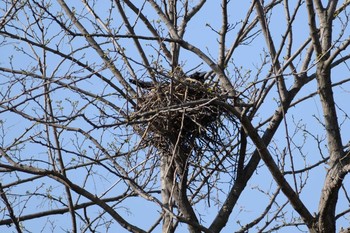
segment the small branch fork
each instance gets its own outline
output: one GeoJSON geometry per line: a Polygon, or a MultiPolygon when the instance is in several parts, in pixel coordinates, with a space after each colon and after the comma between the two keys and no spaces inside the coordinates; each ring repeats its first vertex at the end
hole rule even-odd
{"type": "Polygon", "coordinates": [[[0,184],[0,196],[5,204],[6,207],[9,213],[10,218],[12,221],[12,222],[16,227],[16,229],[18,233],[22,233],[22,231],[19,220],[18,219],[15,215],[12,207],[11,204],[8,199],[1,183],[0,184]]]}

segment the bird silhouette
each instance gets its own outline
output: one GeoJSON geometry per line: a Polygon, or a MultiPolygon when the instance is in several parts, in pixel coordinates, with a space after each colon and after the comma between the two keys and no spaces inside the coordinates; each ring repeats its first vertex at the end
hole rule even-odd
{"type": "Polygon", "coordinates": [[[142,80],[129,79],[130,83],[131,83],[141,88],[146,89],[151,89],[155,87],[153,86],[155,86],[153,82],[142,81],[142,80]]]}
{"type": "Polygon", "coordinates": [[[207,72],[199,72],[197,71],[187,77],[186,79],[188,80],[192,80],[190,79],[198,81],[202,83],[204,83],[205,79],[205,76],[207,72]]]}
{"type": "MultiPolygon", "coordinates": [[[[185,77],[184,81],[205,83],[204,82],[205,80],[205,76],[207,72],[200,72],[196,71],[190,75],[186,77],[185,77]]],[[[155,83],[154,82],[138,80],[134,79],[129,79],[129,82],[143,89],[152,89],[155,87],[155,83]]]]}

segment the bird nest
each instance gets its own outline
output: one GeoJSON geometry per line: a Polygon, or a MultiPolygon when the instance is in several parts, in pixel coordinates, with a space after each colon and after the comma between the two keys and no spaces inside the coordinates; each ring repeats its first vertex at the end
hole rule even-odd
{"type": "Polygon", "coordinates": [[[139,119],[146,135],[147,141],[158,147],[167,147],[170,141],[173,145],[176,141],[180,146],[188,148],[188,145],[193,143],[194,139],[210,134],[219,129],[220,116],[224,113],[224,109],[217,104],[216,100],[221,99],[221,92],[219,88],[206,83],[189,81],[186,80],[182,82],[177,82],[167,83],[156,86],[150,90],[146,90],[138,99],[136,108],[133,114],[133,119],[139,119]]]}

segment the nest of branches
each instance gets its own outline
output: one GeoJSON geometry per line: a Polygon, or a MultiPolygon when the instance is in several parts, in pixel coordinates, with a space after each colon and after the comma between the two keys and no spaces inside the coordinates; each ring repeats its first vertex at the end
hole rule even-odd
{"type": "Polygon", "coordinates": [[[185,151],[200,149],[201,145],[196,145],[196,139],[201,139],[201,143],[206,138],[210,138],[211,141],[214,140],[213,135],[217,135],[218,130],[222,125],[221,117],[225,112],[224,108],[217,104],[217,100],[224,101],[220,88],[206,83],[185,80],[181,82],[164,83],[154,87],[150,90],[145,91],[138,100],[136,110],[133,117],[138,119],[142,119],[141,124],[145,133],[144,138],[147,143],[150,143],[160,149],[170,151],[169,145],[176,145],[181,147],[185,151]]]}

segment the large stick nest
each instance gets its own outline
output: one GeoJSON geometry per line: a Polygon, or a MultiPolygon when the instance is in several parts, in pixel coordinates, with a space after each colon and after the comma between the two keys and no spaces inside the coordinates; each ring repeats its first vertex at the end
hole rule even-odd
{"type": "Polygon", "coordinates": [[[156,85],[150,90],[145,90],[138,99],[136,108],[132,118],[142,119],[142,125],[145,130],[147,141],[157,147],[163,149],[170,149],[165,147],[169,147],[169,141],[172,145],[176,140],[180,146],[188,148],[190,143],[192,149],[194,140],[201,137],[203,138],[209,135],[215,135],[221,125],[220,117],[225,113],[224,108],[220,107],[214,100],[223,100],[222,93],[219,87],[209,84],[194,80],[183,79],[183,81],[174,81],[167,83],[156,85]]]}

